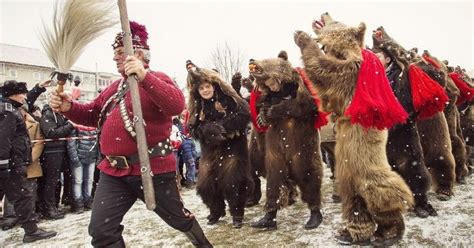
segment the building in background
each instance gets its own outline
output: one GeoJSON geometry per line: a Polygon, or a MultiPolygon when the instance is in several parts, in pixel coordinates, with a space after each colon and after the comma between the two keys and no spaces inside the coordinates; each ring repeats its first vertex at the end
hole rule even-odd
{"type": "MultiPolygon", "coordinates": [[[[54,70],[54,67],[42,50],[0,43],[0,82],[2,83],[6,80],[14,80],[27,82],[29,90],[38,83],[49,79],[51,74],[54,70]]],[[[81,94],[80,101],[88,101],[94,99],[97,95],[98,89],[104,88],[114,80],[120,78],[120,75],[116,75],[111,73],[101,72],[95,72],[75,66],[70,71],[74,76],[79,76],[81,80],[81,94]]],[[[42,94],[37,102],[40,107],[45,104],[47,94],[42,94]]],[[[69,90],[73,83],[68,81],[65,86],[65,90],[69,90]]],[[[49,87],[47,92],[54,90],[55,87],[49,87]]]]}

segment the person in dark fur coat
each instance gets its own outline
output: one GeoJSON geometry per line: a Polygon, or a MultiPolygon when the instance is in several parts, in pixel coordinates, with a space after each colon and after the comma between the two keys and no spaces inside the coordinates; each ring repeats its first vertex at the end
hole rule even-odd
{"type": "Polygon", "coordinates": [[[188,123],[191,135],[199,141],[202,149],[198,181],[196,186],[198,194],[209,209],[208,224],[215,224],[221,217],[225,216],[225,200],[227,200],[235,228],[241,228],[244,215],[244,210],[247,197],[254,186],[250,171],[248,156],[246,129],[250,120],[248,104],[239,96],[231,86],[222,80],[217,72],[201,68],[188,71],[188,84],[191,88],[188,107],[190,118],[188,123]]]}

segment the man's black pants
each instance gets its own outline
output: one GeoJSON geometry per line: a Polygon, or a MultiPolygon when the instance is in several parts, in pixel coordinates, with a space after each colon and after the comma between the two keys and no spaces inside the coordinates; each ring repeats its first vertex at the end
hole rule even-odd
{"type": "Polygon", "coordinates": [[[31,184],[27,181],[26,170],[26,166],[17,166],[19,167],[12,168],[7,178],[0,178],[0,187],[14,207],[18,221],[22,226],[25,230],[26,233],[31,233],[36,231],[37,227],[37,216],[34,210],[35,203],[34,202],[34,195],[30,186],[31,184]]]}
{"type": "MultiPolygon", "coordinates": [[[[89,226],[89,233],[92,237],[92,245],[95,247],[103,247],[122,241],[122,233],[124,226],[120,224],[124,216],[137,199],[144,201],[144,197],[142,187],[141,176],[134,176],[116,177],[101,173],[100,178],[94,198],[91,218],[89,226]]],[[[175,171],[170,173],[154,175],[153,180],[156,203],[156,207],[154,211],[170,226],[180,231],[185,232],[190,230],[194,221],[194,216],[184,207],[177,187],[175,171]]]]}

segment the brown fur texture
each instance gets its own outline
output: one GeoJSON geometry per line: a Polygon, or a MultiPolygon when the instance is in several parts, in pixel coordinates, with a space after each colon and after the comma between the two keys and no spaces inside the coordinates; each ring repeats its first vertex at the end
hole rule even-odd
{"type": "Polygon", "coordinates": [[[247,198],[254,186],[251,176],[248,155],[246,129],[250,119],[248,104],[238,96],[230,84],[224,82],[216,72],[201,68],[189,72],[188,82],[190,87],[190,95],[188,108],[190,112],[190,119],[189,123],[191,134],[198,139],[201,145],[201,155],[198,181],[196,187],[197,193],[210,210],[209,221],[213,222],[225,215],[225,199],[228,203],[230,212],[234,221],[242,221],[244,214],[244,209],[247,198]],[[199,85],[205,82],[212,84],[214,88],[214,97],[210,100],[205,100],[201,98],[198,92],[199,85]]]}
{"type": "Polygon", "coordinates": [[[414,195],[415,205],[415,211],[419,217],[427,217],[428,214],[435,215],[435,210],[428,201],[427,193],[431,185],[430,175],[425,163],[419,132],[416,125],[417,119],[417,114],[414,108],[411,91],[411,84],[408,73],[409,63],[409,58],[417,54],[413,51],[407,51],[397,42],[391,37],[387,33],[383,27],[378,27],[373,33],[373,46],[372,51],[377,53],[381,52],[390,57],[391,61],[385,70],[393,91],[397,98],[409,115],[407,123],[397,125],[391,128],[389,132],[387,147],[387,154],[389,162],[393,169],[401,175],[412,191],[414,195]]]}
{"type": "Polygon", "coordinates": [[[313,126],[317,111],[310,94],[298,73],[287,60],[286,52],[281,52],[278,58],[250,61],[256,69],[250,73],[255,77],[257,88],[263,93],[257,104],[259,111],[266,113],[265,118],[269,126],[265,134],[252,132],[252,140],[250,145],[251,159],[254,168],[259,168],[264,160],[265,171],[260,170],[260,175],[266,175],[267,180],[266,201],[265,207],[268,212],[276,210],[287,205],[291,197],[293,183],[299,187],[302,200],[307,203],[310,210],[319,210],[321,206],[321,187],[323,172],[319,144],[319,132],[313,126]],[[280,91],[276,93],[271,91],[267,84],[276,83],[280,85],[280,91]]]}
{"type": "Polygon", "coordinates": [[[442,69],[437,69],[433,66],[423,60],[418,61],[416,64],[421,68],[433,79],[445,88],[449,98],[449,102],[444,111],[444,117],[437,115],[431,119],[423,122],[418,123],[418,128],[423,130],[422,144],[424,149],[428,146],[433,146],[428,148],[431,152],[424,151],[426,164],[430,170],[435,184],[435,191],[440,194],[449,195],[453,195],[453,188],[456,177],[456,169],[458,162],[460,167],[466,167],[466,149],[462,139],[458,134],[457,127],[459,120],[459,113],[455,104],[459,91],[452,80],[448,77],[446,65],[425,51],[425,54],[440,65],[442,69]]]}
{"type": "MultiPolygon", "coordinates": [[[[321,28],[314,28],[318,38],[313,39],[307,34],[301,31],[297,31],[294,36],[296,44],[300,47],[305,70],[321,96],[326,111],[333,111],[337,115],[336,130],[336,177],[339,183],[339,192],[342,199],[343,218],[346,222],[346,228],[354,241],[366,240],[374,235],[376,225],[381,222],[373,217],[387,212],[401,213],[414,203],[411,191],[400,176],[391,169],[388,163],[386,152],[387,130],[365,129],[358,125],[351,124],[349,118],[343,115],[344,112],[352,98],[361,62],[361,50],[363,46],[363,37],[365,33],[365,24],[361,23],[356,29],[333,20],[327,13],[321,16],[325,26],[321,28]],[[320,43],[324,48],[325,53],[319,48],[320,43]]],[[[389,227],[379,225],[381,229],[389,227]]]]}

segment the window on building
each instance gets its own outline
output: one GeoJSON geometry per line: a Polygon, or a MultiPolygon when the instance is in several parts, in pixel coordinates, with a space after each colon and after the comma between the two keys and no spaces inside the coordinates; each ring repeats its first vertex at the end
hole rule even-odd
{"type": "Polygon", "coordinates": [[[33,75],[34,79],[37,80],[41,80],[41,73],[39,72],[34,72],[33,75]]]}
{"type": "Polygon", "coordinates": [[[17,71],[13,69],[9,69],[9,76],[15,78],[17,77],[17,71]]]}
{"type": "Polygon", "coordinates": [[[5,64],[4,63],[0,63],[0,75],[5,75],[5,64]]]}

